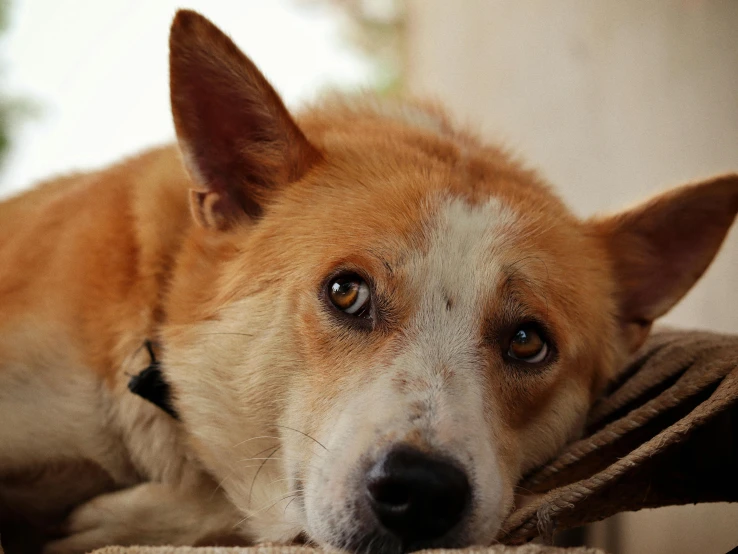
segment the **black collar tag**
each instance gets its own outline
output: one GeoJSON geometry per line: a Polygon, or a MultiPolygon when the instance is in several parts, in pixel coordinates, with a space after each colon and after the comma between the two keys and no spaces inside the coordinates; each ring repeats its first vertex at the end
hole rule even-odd
{"type": "Polygon", "coordinates": [[[179,419],[178,415],[171,403],[171,391],[168,383],[164,380],[160,366],[160,362],[156,359],[151,341],[147,340],[144,344],[149,354],[151,362],[149,366],[139,373],[131,378],[128,385],[129,390],[133,393],[140,396],[155,405],[174,418],[179,419]]]}

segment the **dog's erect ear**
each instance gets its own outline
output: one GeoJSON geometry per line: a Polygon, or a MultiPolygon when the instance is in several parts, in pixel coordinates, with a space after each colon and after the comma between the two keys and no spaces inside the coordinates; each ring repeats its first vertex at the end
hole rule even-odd
{"type": "Polygon", "coordinates": [[[592,222],[596,233],[603,238],[610,255],[618,289],[620,313],[624,327],[626,339],[634,351],[645,340],[652,322],[665,313],[680,300],[704,272],[718,251],[738,211],[738,174],[718,177],[701,183],[684,186],[656,197],[642,205],[617,215],[592,222]]]}
{"type": "Polygon", "coordinates": [[[185,162],[193,178],[204,190],[193,191],[191,198],[193,213],[198,222],[208,227],[227,228],[242,219],[259,217],[271,190],[300,178],[320,157],[318,151],[310,144],[289,114],[279,96],[256,67],[229,38],[203,16],[189,10],[181,10],[175,15],[170,34],[170,88],[173,117],[179,143],[185,162]]]}

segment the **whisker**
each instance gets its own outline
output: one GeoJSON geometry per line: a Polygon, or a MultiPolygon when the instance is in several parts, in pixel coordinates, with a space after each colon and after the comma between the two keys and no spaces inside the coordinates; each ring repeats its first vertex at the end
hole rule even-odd
{"type": "MultiPolygon", "coordinates": [[[[279,457],[256,457],[244,458],[236,461],[240,462],[257,461],[267,459],[279,460],[290,461],[301,463],[303,460],[297,457],[277,456],[279,457]]],[[[269,448],[276,448],[273,444],[273,446],[269,448]]]]}
{"type": "Polygon", "coordinates": [[[270,439],[279,440],[280,438],[281,437],[273,436],[256,436],[237,443],[231,446],[233,447],[230,448],[234,448],[242,445],[246,443],[254,440],[263,439],[270,439]]]}
{"type": "MultiPolygon", "coordinates": [[[[138,348],[127,356],[121,365],[122,367],[126,367],[140,352],[145,346],[145,343],[142,343],[138,348]]],[[[126,369],[126,376],[132,376],[138,373],[130,373],[126,369]]]]}
{"type": "Polygon", "coordinates": [[[283,514],[284,515],[286,515],[286,512],[288,508],[294,500],[298,498],[298,497],[297,493],[287,504],[284,509],[283,514]]]}
{"type": "Polygon", "coordinates": [[[287,478],[282,478],[273,480],[268,484],[271,485],[279,482],[288,481],[289,481],[293,478],[289,477],[285,477],[287,478]]]}
{"type": "Polygon", "coordinates": [[[292,492],[280,498],[271,504],[265,507],[255,511],[245,517],[235,524],[234,523],[234,528],[239,526],[248,520],[252,518],[262,512],[267,511],[280,502],[286,500],[300,494],[296,492],[292,492]]]}
{"type": "MultiPolygon", "coordinates": [[[[284,457],[280,457],[272,458],[270,455],[265,457],[255,457],[245,458],[238,460],[239,462],[254,461],[273,459],[278,460],[296,460],[297,458],[284,457]]],[[[275,449],[281,448],[281,445],[276,447],[274,446],[270,447],[270,449],[275,449]]]]}
{"type": "Polygon", "coordinates": [[[233,472],[232,468],[229,472],[229,474],[225,476],[222,480],[220,480],[215,488],[212,493],[210,498],[211,502],[217,492],[221,489],[224,482],[228,479],[229,479],[233,472]]]}
{"type": "MultiPolygon", "coordinates": [[[[296,458],[273,456],[270,458],[273,462],[278,460],[290,462],[295,462],[302,465],[302,460],[296,458]]],[[[261,463],[240,466],[238,470],[243,470],[261,466],[260,465],[264,462],[259,462],[261,463]]],[[[303,467],[318,471],[320,468],[313,464],[305,463],[303,467]]],[[[265,457],[257,457],[259,458],[247,459],[241,460],[245,462],[251,461],[264,461],[268,459],[265,457]]]]}
{"type": "Polygon", "coordinates": [[[264,466],[267,462],[281,447],[281,445],[279,445],[265,458],[255,473],[249,493],[248,500],[248,505],[251,506],[251,500],[254,486],[257,478],[264,466]]]}
{"type": "Polygon", "coordinates": [[[520,490],[530,494],[535,495],[536,493],[530,490],[520,486],[514,486],[515,491],[516,490],[520,490]]]}
{"type": "Polygon", "coordinates": [[[287,426],[276,424],[274,425],[277,427],[287,429],[298,433],[312,440],[319,445],[325,450],[328,452],[330,452],[323,444],[313,437],[301,431],[287,426]]]}
{"type": "Polygon", "coordinates": [[[255,336],[254,334],[235,332],[212,332],[210,333],[202,333],[199,335],[204,336],[226,335],[242,336],[251,337],[255,336]]]}
{"type": "Polygon", "coordinates": [[[249,458],[245,458],[237,461],[243,462],[242,461],[256,460],[259,460],[264,459],[257,456],[272,449],[280,445],[274,445],[274,444],[254,454],[254,456],[249,458]]]}
{"type": "Polygon", "coordinates": [[[369,554],[371,551],[372,553],[372,547],[377,540],[377,538],[376,536],[371,538],[365,549],[366,554],[369,554]]]}

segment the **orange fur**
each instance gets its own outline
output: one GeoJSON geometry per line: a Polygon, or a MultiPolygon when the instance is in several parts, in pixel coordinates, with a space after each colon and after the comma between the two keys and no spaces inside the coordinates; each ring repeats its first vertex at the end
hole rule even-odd
{"type": "Polygon", "coordinates": [[[112,543],[201,543],[235,534],[255,540],[291,540],[303,533],[318,543],[344,547],[368,525],[347,514],[357,493],[355,469],[396,443],[456,457],[474,478],[475,511],[456,537],[436,544],[456,546],[492,541],[513,500],[514,486],[523,473],[549,458],[580,430],[588,408],[627,356],[645,337],[652,321],[678,301],[710,263],[738,210],[738,178],[734,175],[679,189],[619,216],[582,222],[573,216],[538,176],[467,132],[455,128],[437,106],[362,98],[330,98],[293,118],[253,64],[207,20],[191,12],[179,12],[171,34],[172,105],[180,144],[153,150],[103,171],[60,178],[0,204],[0,415],[0,525],[10,520],[8,502],[20,496],[28,508],[18,516],[41,529],[65,517],[68,504],[52,491],[69,493],[77,507],[67,519],[65,537],[47,545],[47,552],[75,552],[112,543]],[[321,288],[336,269],[348,269],[370,279],[375,310],[370,330],[354,328],[330,310],[321,288]],[[127,380],[149,363],[141,346],[147,338],[157,340],[181,423],[127,391],[127,380]],[[543,368],[512,364],[504,355],[505,336],[530,319],[544,323],[554,354],[543,368]],[[96,468],[80,475],[76,494],[54,477],[80,465],[96,468]]]}

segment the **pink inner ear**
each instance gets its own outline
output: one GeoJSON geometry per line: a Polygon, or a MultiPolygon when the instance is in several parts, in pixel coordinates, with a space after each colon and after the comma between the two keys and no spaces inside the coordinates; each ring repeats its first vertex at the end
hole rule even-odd
{"type": "Polygon", "coordinates": [[[170,35],[170,84],[172,109],[179,142],[194,178],[208,190],[217,194],[217,200],[209,203],[210,208],[219,212],[219,218],[232,222],[244,216],[257,217],[262,213],[263,205],[273,189],[300,178],[319,157],[318,152],[307,140],[292,119],[278,95],[252,62],[241,52],[231,40],[206,19],[194,12],[180,11],[175,18],[170,35]]]}

